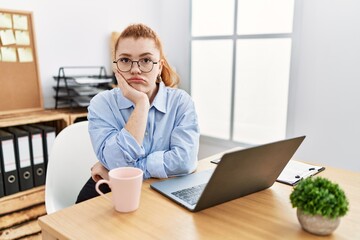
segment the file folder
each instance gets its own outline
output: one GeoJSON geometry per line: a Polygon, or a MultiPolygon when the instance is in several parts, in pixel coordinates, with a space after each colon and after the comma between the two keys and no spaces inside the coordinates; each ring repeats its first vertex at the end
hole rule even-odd
{"type": "Polygon", "coordinates": [[[29,133],[17,127],[9,127],[5,130],[9,132],[14,136],[15,157],[18,171],[19,182],[20,190],[22,191],[30,189],[34,187],[33,171],[31,161],[30,154],[29,133]]]}
{"type": "Polygon", "coordinates": [[[0,129],[0,162],[3,170],[4,188],[5,195],[8,195],[13,194],[19,191],[19,183],[16,163],[15,154],[14,143],[14,139],[13,135],[0,129]]]}
{"type": "Polygon", "coordinates": [[[34,124],[30,126],[32,126],[34,127],[42,130],[43,148],[45,164],[45,166],[47,166],[49,154],[50,154],[55,138],[56,133],[55,128],[50,126],[39,124],[34,124]]]}
{"type": "Polygon", "coordinates": [[[28,132],[29,134],[30,154],[30,158],[32,163],[33,171],[34,182],[34,186],[40,186],[45,184],[46,175],[45,172],[46,171],[45,166],[43,147],[42,133],[41,129],[26,125],[19,127],[22,129],[28,132]]]}
{"type": "Polygon", "coordinates": [[[1,149],[0,151],[0,198],[4,196],[5,195],[4,184],[3,180],[3,176],[2,163],[1,165],[2,160],[1,153],[1,149]]]}
{"type": "Polygon", "coordinates": [[[320,172],[325,170],[325,167],[319,166],[314,165],[297,161],[293,160],[290,160],[277,179],[278,182],[284,183],[293,186],[303,179],[313,176],[319,173],[320,172]]]}

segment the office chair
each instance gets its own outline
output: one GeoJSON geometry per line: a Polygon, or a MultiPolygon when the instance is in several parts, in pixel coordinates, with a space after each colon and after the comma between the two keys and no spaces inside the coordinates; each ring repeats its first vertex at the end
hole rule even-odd
{"type": "Polygon", "coordinates": [[[97,160],[96,156],[93,150],[88,131],[88,121],[83,121],[70,125],[61,131],[55,139],[52,149],[50,153],[47,167],[47,171],[45,187],[45,200],[46,210],[48,214],[52,213],[74,204],[81,189],[91,175],[90,169],[97,160]]]}

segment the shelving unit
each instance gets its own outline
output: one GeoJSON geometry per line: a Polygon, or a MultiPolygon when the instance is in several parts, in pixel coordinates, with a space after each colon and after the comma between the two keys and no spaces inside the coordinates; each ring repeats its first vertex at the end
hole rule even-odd
{"type": "MultiPolygon", "coordinates": [[[[33,188],[0,198],[0,240],[4,239],[16,239],[41,240],[41,230],[37,222],[37,218],[46,214],[45,205],[45,185],[33,188]]],[[[84,108],[64,109],[52,110],[37,110],[24,112],[5,114],[0,114],[0,129],[6,127],[17,126],[35,123],[40,123],[55,127],[57,133],[69,125],[86,117],[88,112],[84,108]]]]}
{"type": "MultiPolygon", "coordinates": [[[[57,133],[69,125],[75,122],[86,119],[87,113],[86,108],[80,109],[73,107],[71,109],[63,108],[55,110],[44,110],[41,85],[38,63],[32,12],[15,10],[0,9],[0,13],[5,19],[9,19],[10,26],[4,27],[0,27],[0,30],[4,30],[11,31],[16,37],[16,32],[20,32],[28,34],[28,44],[16,42],[5,46],[3,42],[0,43],[1,47],[9,48],[16,58],[10,61],[3,58],[0,62],[0,67],[1,71],[0,78],[0,129],[8,127],[39,123],[50,126],[55,127],[57,133]],[[18,50],[24,50],[25,48],[31,57],[26,59],[22,58],[18,50]],[[19,28],[12,24],[14,17],[21,20],[22,26],[19,28]]],[[[38,217],[46,214],[45,205],[45,186],[39,186],[7,196],[0,197],[0,240],[20,239],[35,240],[41,239],[41,230],[37,222],[38,217]]],[[[93,81],[87,84],[79,83],[79,87],[85,87],[83,90],[90,90],[86,87],[93,87],[104,89],[108,87],[108,82],[112,81],[107,75],[104,67],[63,67],[56,78],[57,82],[56,94],[57,102],[61,99],[62,103],[69,103],[69,101],[63,101],[62,95],[66,95],[73,105],[77,105],[70,94],[72,90],[70,87],[73,80],[71,70],[76,70],[84,76],[93,81]],[[66,88],[61,89],[62,85],[66,88]]],[[[91,96],[92,92],[81,91],[75,96],[91,96]]]]}
{"type": "Polygon", "coordinates": [[[53,77],[56,82],[56,86],[54,86],[55,92],[55,109],[62,107],[87,107],[92,97],[98,93],[107,89],[111,89],[111,84],[113,81],[113,77],[107,75],[105,67],[101,66],[72,66],[68,67],[60,67],[58,71],[58,75],[53,77]]]}

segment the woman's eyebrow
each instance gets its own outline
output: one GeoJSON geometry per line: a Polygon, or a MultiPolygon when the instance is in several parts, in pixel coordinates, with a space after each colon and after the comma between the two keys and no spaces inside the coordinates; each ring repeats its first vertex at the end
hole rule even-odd
{"type": "Polygon", "coordinates": [[[149,52],[144,53],[140,54],[140,57],[146,56],[150,55],[153,56],[153,54],[149,52]]]}
{"type": "Polygon", "coordinates": [[[122,53],[117,56],[121,57],[120,56],[130,57],[132,55],[130,54],[126,53],[122,53]]]}
{"type": "MultiPolygon", "coordinates": [[[[155,55],[150,52],[146,52],[141,54],[140,53],[139,57],[149,56],[153,56],[155,55]]],[[[128,57],[128,58],[132,57],[132,55],[128,53],[121,53],[117,56],[120,57],[128,57]]]]}

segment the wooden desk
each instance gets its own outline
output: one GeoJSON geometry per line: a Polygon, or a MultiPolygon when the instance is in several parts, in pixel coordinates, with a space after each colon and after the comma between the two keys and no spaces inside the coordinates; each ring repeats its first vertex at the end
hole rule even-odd
{"type": "MultiPolygon", "coordinates": [[[[336,182],[343,188],[350,202],[350,211],[341,221],[340,225],[334,233],[327,237],[320,237],[307,233],[301,229],[296,216],[296,209],[292,208],[289,197],[293,187],[279,183],[276,183],[269,189],[216,206],[196,213],[190,212],[161,195],[150,188],[150,182],[156,180],[148,180],[144,182],[142,192],[140,207],[137,211],[125,214],[116,212],[109,202],[101,196],[40,218],[39,223],[42,229],[43,239],[71,239],[75,240],[86,239],[186,239],[300,239],[360,239],[360,178],[360,174],[328,167],[325,171],[319,174],[336,182]]],[[[219,158],[220,155],[215,155],[200,161],[199,170],[215,167],[209,160],[219,158]]]]}

